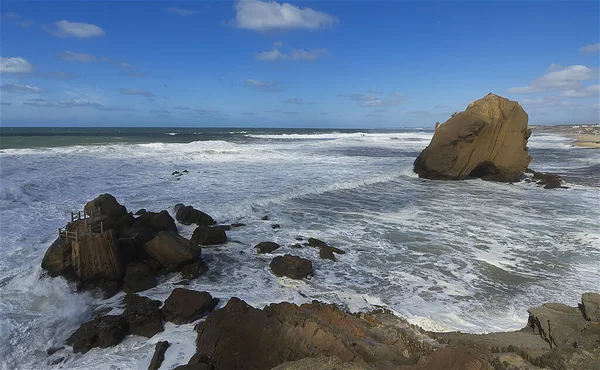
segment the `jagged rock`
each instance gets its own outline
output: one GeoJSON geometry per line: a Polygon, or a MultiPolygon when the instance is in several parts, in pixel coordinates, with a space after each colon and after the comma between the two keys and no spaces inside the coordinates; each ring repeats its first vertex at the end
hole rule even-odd
{"type": "Polygon", "coordinates": [[[270,264],[270,268],[275,275],[280,277],[285,276],[294,279],[302,279],[313,275],[313,269],[311,261],[297,256],[287,255],[275,257],[270,264]]]}
{"type": "Polygon", "coordinates": [[[184,265],[181,270],[181,274],[183,279],[192,280],[205,273],[208,269],[206,265],[200,257],[199,259],[191,263],[184,265]]]}
{"type": "Polygon", "coordinates": [[[116,246],[115,234],[113,230],[108,230],[101,234],[90,235],[78,241],[72,243],[71,258],[73,268],[79,278],[83,282],[89,282],[101,280],[106,280],[118,282],[122,280],[123,274],[123,269],[116,246]]]}
{"type": "Polygon", "coordinates": [[[115,222],[123,217],[127,214],[127,210],[125,206],[119,204],[115,197],[110,194],[101,194],[93,200],[89,202],[84,206],[84,210],[86,214],[93,218],[99,219],[103,216],[115,222]]]}
{"type": "Polygon", "coordinates": [[[351,362],[371,366],[386,366],[391,369],[403,365],[414,364],[418,356],[428,352],[427,345],[420,348],[410,339],[413,335],[407,323],[390,316],[389,320],[394,320],[392,325],[383,325],[379,318],[370,314],[354,315],[346,313],[335,306],[315,303],[298,306],[286,302],[270,305],[261,310],[254,308],[237,298],[232,298],[225,307],[213,312],[205,321],[198,324],[197,356],[206,356],[212,359],[216,369],[238,369],[255,370],[270,369],[283,363],[309,357],[336,356],[342,362],[351,362]]]}
{"type": "Polygon", "coordinates": [[[95,347],[106,348],[120,343],[127,333],[127,324],[125,320],[122,316],[103,316],[84,323],[67,339],[66,343],[73,347],[74,352],[79,353],[84,353],[95,347]]]}
{"type": "Polygon", "coordinates": [[[127,265],[124,279],[124,283],[123,290],[126,292],[140,292],[155,287],[157,284],[156,279],[153,274],[150,268],[145,263],[139,262],[132,262],[127,265]]]}
{"type": "Polygon", "coordinates": [[[265,220],[263,221],[269,220],[269,216],[267,215],[264,216],[260,219],[263,220],[265,220]]]}
{"type": "Polygon", "coordinates": [[[231,227],[237,228],[238,227],[243,227],[247,225],[243,223],[233,223],[232,222],[231,227]]]}
{"type": "Polygon", "coordinates": [[[198,319],[207,312],[211,312],[216,306],[218,303],[218,299],[214,298],[207,292],[200,292],[177,287],[166,300],[161,310],[167,321],[177,324],[184,324],[192,322],[198,319]]]}
{"type": "Polygon", "coordinates": [[[136,220],[133,214],[133,213],[130,212],[115,222],[113,226],[117,231],[121,231],[132,226],[136,220]]]}
{"type": "Polygon", "coordinates": [[[71,251],[71,241],[67,241],[64,237],[59,237],[53,242],[47,250],[43,258],[41,265],[43,269],[47,270],[49,275],[53,277],[56,277],[60,275],[67,275],[72,274],[71,251]]]}
{"type": "Polygon", "coordinates": [[[162,364],[164,360],[164,356],[166,351],[170,345],[168,341],[160,341],[156,344],[155,349],[155,351],[150,363],[148,370],[158,370],[162,364]]]}
{"type": "Polygon", "coordinates": [[[159,309],[161,302],[157,300],[152,300],[146,297],[143,297],[136,294],[128,294],[125,298],[126,307],[123,315],[128,325],[130,334],[143,336],[149,338],[164,330],[161,311],[159,309]]]}
{"type": "Polygon", "coordinates": [[[271,370],[367,370],[371,368],[355,363],[342,362],[339,358],[333,356],[331,357],[307,358],[295,361],[286,362],[275,367],[271,370]]]}
{"type": "Polygon", "coordinates": [[[600,322],[600,294],[594,293],[589,292],[582,295],[582,301],[583,313],[586,320],[600,322]]]}
{"type": "Polygon", "coordinates": [[[327,247],[321,247],[319,250],[319,255],[321,259],[328,259],[332,261],[336,261],[336,259],[332,249],[327,247]]]}
{"type": "Polygon", "coordinates": [[[254,247],[257,251],[259,253],[271,253],[280,248],[280,245],[276,243],[266,241],[268,242],[262,242],[258,244],[254,247]]]}
{"type": "Polygon", "coordinates": [[[151,228],[153,232],[157,233],[161,231],[168,231],[176,233],[178,231],[174,220],[166,210],[163,210],[157,213],[155,212],[146,212],[141,215],[137,218],[132,226],[132,229],[151,228]]]}
{"type": "Polygon", "coordinates": [[[527,128],[528,116],[518,103],[490,93],[483,98],[469,104],[466,110],[455,115],[437,128],[428,147],[424,149],[414,162],[414,170],[421,178],[438,179],[461,179],[469,177],[478,177],[488,180],[509,182],[518,181],[531,161],[527,148],[527,141],[532,131],[527,128]]]}
{"type": "Polygon", "coordinates": [[[578,308],[558,303],[547,303],[540,307],[529,309],[528,311],[530,315],[528,321],[529,326],[541,335],[541,337],[549,343],[552,348],[557,347],[561,348],[577,346],[580,341],[581,333],[586,326],[587,322],[578,308]]]}
{"type": "Polygon", "coordinates": [[[551,173],[546,173],[538,172],[528,168],[526,172],[533,174],[532,179],[537,181],[537,185],[542,186],[546,189],[551,189],[564,187],[562,185],[562,178],[558,175],[551,173]]]}
{"type": "Polygon", "coordinates": [[[281,225],[277,224],[273,224],[272,223],[271,228],[275,230],[276,229],[280,229],[281,227],[281,225]]]}
{"type": "Polygon", "coordinates": [[[195,260],[200,256],[201,252],[200,248],[188,240],[176,234],[165,231],[159,232],[155,238],[145,244],[145,250],[150,256],[166,268],[173,271],[177,270],[184,265],[195,260]]]}
{"type": "Polygon", "coordinates": [[[191,239],[192,242],[198,245],[216,245],[226,243],[227,239],[226,232],[222,228],[216,227],[200,226],[194,230],[193,235],[191,239]]]}
{"type": "Polygon", "coordinates": [[[194,224],[199,225],[211,225],[215,224],[214,219],[209,215],[201,211],[195,209],[191,206],[182,206],[177,208],[176,214],[176,218],[178,222],[185,225],[189,225],[194,224]]]}
{"type": "Polygon", "coordinates": [[[327,243],[321,240],[314,238],[309,238],[306,244],[309,246],[314,247],[320,248],[323,247],[327,247],[327,243]]]}
{"type": "Polygon", "coordinates": [[[406,370],[469,370],[494,370],[492,363],[492,357],[488,349],[478,346],[460,346],[458,347],[449,347],[436,351],[420,360],[416,365],[406,368],[406,370]]]}

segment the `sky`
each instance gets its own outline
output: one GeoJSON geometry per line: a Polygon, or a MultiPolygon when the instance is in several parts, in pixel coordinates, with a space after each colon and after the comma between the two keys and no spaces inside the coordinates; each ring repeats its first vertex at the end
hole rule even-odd
{"type": "Polygon", "coordinates": [[[469,103],[491,92],[520,102],[529,115],[529,125],[599,123],[600,2],[596,1],[311,1],[291,2],[246,0],[236,1],[0,1],[0,126],[142,126],[384,128],[416,127],[433,128],[436,121],[443,122],[454,112],[464,110],[469,103]]]}

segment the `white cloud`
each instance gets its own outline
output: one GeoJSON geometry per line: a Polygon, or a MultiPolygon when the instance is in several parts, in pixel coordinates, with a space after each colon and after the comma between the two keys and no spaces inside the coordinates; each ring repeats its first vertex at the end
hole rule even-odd
{"type": "Polygon", "coordinates": [[[7,57],[9,58],[0,57],[0,73],[17,73],[21,74],[30,73],[33,71],[33,67],[28,61],[23,58],[17,57],[7,57]]]}
{"type": "Polygon", "coordinates": [[[95,56],[90,54],[81,53],[77,53],[69,51],[65,51],[65,52],[58,53],[61,60],[72,62],[74,61],[86,63],[89,62],[94,62],[98,60],[99,59],[95,56]]]}
{"type": "Polygon", "coordinates": [[[174,14],[182,16],[189,16],[194,14],[197,12],[194,10],[189,10],[173,7],[165,9],[165,11],[171,14],[174,14]]]}
{"type": "Polygon", "coordinates": [[[585,54],[592,54],[597,52],[600,51],[600,43],[595,43],[597,44],[594,44],[586,45],[579,50],[585,54]]]}
{"type": "Polygon", "coordinates": [[[303,100],[299,98],[293,98],[286,100],[286,102],[284,103],[291,104],[301,105],[303,104],[303,100]]]}
{"type": "Polygon", "coordinates": [[[304,50],[300,49],[291,49],[289,53],[285,53],[281,52],[279,48],[282,44],[281,42],[277,42],[273,44],[273,49],[270,51],[265,51],[255,54],[255,59],[263,61],[276,61],[280,60],[289,61],[300,61],[313,62],[319,57],[327,53],[328,52],[324,49],[304,50]]]}
{"type": "Polygon", "coordinates": [[[21,84],[5,84],[0,86],[0,90],[3,91],[15,93],[42,93],[46,91],[46,90],[36,86],[27,85],[21,84]]]}
{"type": "Polygon", "coordinates": [[[338,19],[326,13],[317,11],[310,8],[303,8],[287,3],[281,4],[275,1],[240,0],[235,6],[236,12],[236,17],[233,21],[234,26],[238,28],[252,30],[260,32],[266,32],[272,30],[301,29],[309,29],[314,30],[325,27],[330,27],[339,22],[338,19]]]}
{"type": "Polygon", "coordinates": [[[55,36],[64,38],[69,37],[73,37],[83,39],[92,37],[97,36],[104,36],[105,32],[99,27],[93,24],[74,22],[70,22],[66,20],[63,20],[56,22],[51,26],[44,26],[43,29],[48,32],[55,36]]]}
{"type": "Polygon", "coordinates": [[[248,79],[244,82],[246,86],[253,88],[260,91],[265,91],[276,92],[283,91],[283,89],[279,87],[277,82],[275,81],[268,81],[266,82],[258,80],[250,79],[248,79]]]}
{"type": "Polygon", "coordinates": [[[380,91],[367,94],[338,94],[338,97],[346,97],[359,102],[361,107],[379,107],[394,106],[399,105],[404,103],[403,95],[396,92],[387,94],[387,97],[383,97],[383,95],[380,91]]]}
{"type": "Polygon", "coordinates": [[[574,98],[578,98],[595,97],[600,95],[600,85],[596,84],[595,85],[591,85],[579,88],[580,89],[573,89],[562,91],[561,96],[565,97],[574,98]]]}
{"type": "Polygon", "coordinates": [[[583,87],[582,82],[585,81],[597,80],[599,78],[598,71],[582,65],[564,66],[552,64],[548,69],[546,74],[533,80],[530,85],[508,89],[508,92],[514,94],[527,94],[550,91],[561,90],[578,90],[583,87]]]}

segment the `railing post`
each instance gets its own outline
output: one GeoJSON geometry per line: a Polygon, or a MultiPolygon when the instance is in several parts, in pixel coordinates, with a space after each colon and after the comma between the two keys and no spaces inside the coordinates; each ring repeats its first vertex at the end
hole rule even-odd
{"type": "Polygon", "coordinates": [[[103,232],[103,222],[101,222],[100,225],[101,235],[103,232]]]}

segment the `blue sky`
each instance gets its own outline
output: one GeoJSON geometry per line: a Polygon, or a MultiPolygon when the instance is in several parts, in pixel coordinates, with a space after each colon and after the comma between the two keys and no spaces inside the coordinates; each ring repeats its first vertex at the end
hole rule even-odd
{"type": "Polygon", "coordinates": [[[530,124],[599,123],[599,94],[600,6],[598,2],[518,1],[314,1],[289,3],[272,1],[165,2],[145,1],[112,2],[92,1],[1,1],[1,126],[147,126],[340,127],[382,128],[387,127],[431,127],[490,91],[522,103],[530,117],[530,124]]]}

